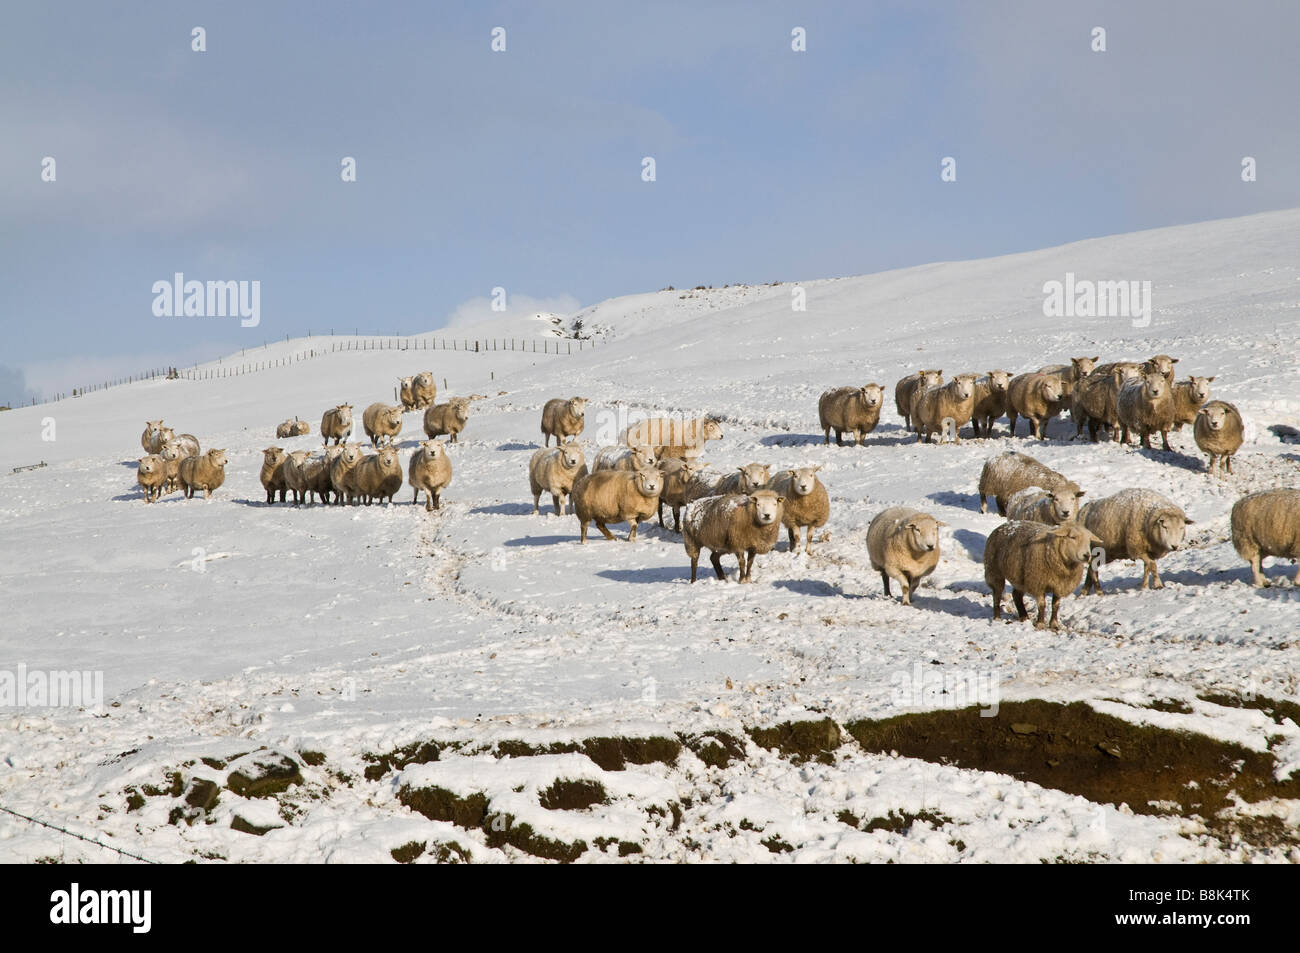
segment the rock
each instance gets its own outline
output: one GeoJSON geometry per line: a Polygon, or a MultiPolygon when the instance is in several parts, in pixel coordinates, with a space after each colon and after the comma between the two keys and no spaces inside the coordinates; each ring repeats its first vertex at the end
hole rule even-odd
{"type": "Polygon", "coordinates": [[[291,786],[302,782],[301,772],[296,761],[286,754],[264,749],[244,756],[230,763],[227,786],[232,792],[243,797],[256,798],[273,796],[286,790],[291,786]]]}
{"type": "Polygon", "coordinates": [[[194,779],[191,784],[189,791],[185,798],[185,804],[206,811],[211,810],[218,802],[220,789],[219,785],[214,781],[203,779],[194,779]]]}
{"type": "Polygon", "coordinates": [[[255,825],[236,814],[231,823],[231,829],[236,831],[261,836],[274,829],[280,829],[281,825],[273,825],[262,827],[255,825]]]}

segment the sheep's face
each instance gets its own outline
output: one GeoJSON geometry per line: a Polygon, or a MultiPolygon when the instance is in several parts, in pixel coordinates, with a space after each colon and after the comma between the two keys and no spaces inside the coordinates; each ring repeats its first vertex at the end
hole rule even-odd
{"type": "Polygon", "coordinates": [[[1143,373],[1141,366],[1129,363],[1124,363],[1115,368],[1114,374],[1115,380],[1122,386],[1126,381],[1137,379],[1141,377],[1143,373]]]}
{"type": "Polygon", "coordinates": [[[175,443],[169,443],[162,448],[160,454],[164,460],[171,461],[182,459],[182,451],[180,446],[175,443]]]}
{"type": "Polygon", "coordinates": [[[630,448],[635,469],[657,468],[657,463],[653,449],[647,446],[638,446],[630,448]]]}
{"type": "Polygon", "coordinates": [[[1009,372],[998,370],[988,372],[988,379],[991,392],[998,394],[1005,394],[1009,385],[1010,376],[1009,372]]]}
{"type": "Polygon", "coordinates": [[[283,463],[285,454],[282,448],[276,447],[272,447],[264,449],[264,464],[269,467],[273,467],[278,466],[283,463]]]}
{"type": "Polygon", "coordinates": [[[464,398],[457,398],[451,401],[454,415],[462,424],[467,421],[470,407],[468,399],[464,398]]]}
{"type": "Polygon", "coordinates": [[[147,475],[153,474],[157,469],[156,461],[151,457],[143,457],[139,463],[139,473],[147,475]]]}
{"type": "Polygon", "coordinates": [[[1226,424],[1227,416],[1227,412],[1225,407],[1220,405],[1214,406],[1203,407],[1199,412],[1209,430],[1215,432],[1222,430],[1226,424]]]}
{"type": "Polygon", "coordinates": [[[402,412],[400,407],[394,407],[388,409],[382,416],[383,423],[390,429],[397,430],[401,428],[402,420],[402,412]]]}
{"type": "Polygon", "coordinates": [[[739,482],[741,492],[748,493],[763,488],[769,480],[769,466],[753,463],[737,468],[741,474],[739,482]]]}
{"type": "Polygon", "coordinates": [[[975,374],[962,374],[955,378],[952,383],[953,389],[953,397],[959,402],[963,403],[973,398],[976,378],[975,374]]]}
{"type": "Polygon", "coordinates": [[[444,449],[441,444],[433,440],[428,440],[421,443],[422,448],[428,461],[435,461],[445,453],[444,449]]]}
{"type": "Polygon", "coordinates": [[[145,431],[148,438],[151,442],[158,440],[161,435],[163,420],[147,421],[145,431]]]}
{"type": "Polygon", "coordinates": [[[814,491],[817,481],[816,472],[821,466],[816,466],[790,470],[790,485],[795,496],[806,496],[814,491]]]}
{"type": "Polygon", "coordinates": [[[348,445],[344,447],[341,456],[344,464],[350,466],[355,464],[361,458],[361,451],[359,447],[355,445],[348,445]]]}
{"type": "Polygon", "coordinates": [[[940,386],[943,382],[943,374],[942,370],[920,370],[920,379],[918,391],[923,391],[928,388],[940,386]]]}
{"type": "Polygon", "coordinates": [[[1159,373],[1168,380],[1172,380],[1174,373],[1173,364],[1177,363],[1179,359],[1162,354],[1154,356],[1146,361],[1143,367],[1143,371],[1153,371],[1159,373]]]}
{"type": "Polygon", "coordinates": [[[913,552],[918,554],[936,551],[939,544],[939,522],[927,516],[922,516],[908,521],[905,525],[909,546],[913,552]]]}
{"type": "Polygon", "coordinates": [[[339,424],[344,429],[350,428],[352,424],[352,405],[340,405],[335,408],[339,424]]]}
{"type": "Polygon", "coordinates": [[[1052,515],[1056,523],[1065,523],[1074,521],[1077,517],[1080,499],[1085,492],[1072,487],[1053,489],[1048,495],[1052,515]]]}
{"type": "Polygon", "coordinates": [[[782,513],[782,505],[785,499],[779,496],[773,491],[757,491],[749,496],[749,505],[753,508],[754,524],[758,526],[768,526],[780,521],[782,513]]]}
{"type": "Polygon", "coordinates": [[[1100,544],[1100,540],[1088,530],[1077,524],[1070,523],[1057,528],[1052,535],[1057,540],[1058,552],[1065,561],[1087,566],[1091,558],[1093,546],[1100,544]]]}
{"type": "Polygon", "coordinates": [[[400,395],[404,398],[410,398],[413,391],[413,377],[406,377],[404,378],[399,378],[400,395]]]}
{"type": "Polygon", "coordinates": [[[1189,378],[1190,387],[1188,389],[1194,400],[1199,404],[1203,404],[1209,399],[1210,393],[1210,382],[1215,378],[1211,377],[1198,377],[1194,376],[1189,378]]]}
{"type": "Polygon", "coordinates": [[[301,467],[305,465],[310,455],[310,451],[300,450],[292,453],[288,455],[288,459],[292,461],[293,465],[297,467],[301,467]]]}
{"type": "Polygon", "coordinates": [[[653,468],[643,468],[635,471],[635,482],[640,493],[645,496],[658,496],[662,488],[662,478],[658,470],[653,468]]]}
{"type": "Polygon", "coordinates": [[[1064,394],[1064,383],[1060,378],[1053,375],[1044,375],[1040,383],[1041,389],[1041,394],[1044,400],[1052,403],[1059,402],[1062,398],[1064,394]]]}
{"type": "Polygon", "coordinates": [[[175,439],[175,433],[173,428],[167,427],[161,427],[156,438],[159,444],[165,444],[175,439]]]}
{"type": "Polygon", "coordinates": [[[865,406],[869,409],[873,409],[881,405],[883,400],[883,389],[878,385],[873,383],[864,386],[860,390],[861,398],[865,406]]]}
{"type": "Polygon", "coordinates": [[[224,468],[227,462],[226,449],[210,449],[207,454],[208,459],[211,465],[217,468],[224,468]]]}
{"type": "Polygon", "coordinates": [[[1141,384],[1143,395],[1147,400],[1156,400],[1168,391],[1168,381],[1161,372],[1152,370],[1144,373],[1141,379],[1141,384]]]}
{"type": "Polygon", "coordinates": [[[723,432],[719,422],[713,419],[706,419],[701,429],[701,436],[704,441],[711,440],[720,440],[723,436],[723,432]]]}
{"type": "Polygon", "coordinates": [[[575,397],[570,399],[568,406],[570,414],[574,417],[580,419],[585,419],[585,410],[587,402],[587,398],[575,397]]]}
{"type": "Polygon", "coordinates": [[[1185,540],[1186,530],[1186,520],[1182,513],[1175,511],[1163,511],[1154,515],[1150,521],[1149,530],[1150,541],[1155,545],[1169,551],[1174,551],[1180,548],[1185,540]]]}
{"type": "Polygon", "coordinates": [[[413,381],[414,385],[423,388],[433,387],[434,383],[432,372],[425,371],[414,376],[413,381]]]}
{"type": "Polygon", "coordinates": [[[331,463],[343,453],[346,448],[337,445],[325,448],[324,455],[324,460],[327,464],[331,463]]]}
{"type": "Polygon", "coordinates": [[[382,469],[390,470],[399,466],[398,455],[395,448],[387,447],[380,450],[377,455],[379,463],[382,469]]]}
{"type": "Polygon", "coordinates": [[[1071,358],[1071,363],[1074,375],[1074,380],[1080,380],[1088,376],[1095,367],[1098,357],[1079,357],[1071,358]]]}
{"type": "Polygon", "coordinates": [[[581,450],[570,444],[561,448],[560,453],[560,457],[563,468],[570,471],[575,471],[583,465],[584,461],[584,457],[581,450]]]}

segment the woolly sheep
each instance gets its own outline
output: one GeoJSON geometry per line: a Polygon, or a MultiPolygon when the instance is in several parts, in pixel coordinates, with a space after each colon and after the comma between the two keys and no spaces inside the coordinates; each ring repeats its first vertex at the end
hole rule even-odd
{"type": "Polygon", "coordinates": [[[1143,365],[1143,371],[1154,371],[1160,373],[1172,385],[1175,372],[1173,366],[1180,360],[1167,355],[1159,354],[1147,359],[1143,365]]]}
{"type": "Polygon", "coordinates": [[[991,436],[993,421],[1006,413],[1006,393],[1010,378],[1009,372],[1002,370],[994,370],[976,378],[975,385],[974,405],[972,415],[972,428],[976,436],[991,436]]]}
{"type": "Polygon", "coordinates": [[[424,431],[429,438],[449,434],[449,442],[458,443],[458,435],[467,423],[470,404],[469,398],[455,397],[444,403],[431,406],[426,410],[423,421],[424,431]]]}
{"type": "Polygon", "coordinates": [[[284,502],[287,489],[287,483],[285,478],[284,467],[286,456],[284,449],[274,445],[263,450],[264,457],[259,476],[267,496],[267,504],[273,504],[275,494],[278,490],[280,502],[284,502]]]}
{"type": "Polygon", "coordinates": [[[1175,383],[1172,388],[1175,407],[1174,430],[1179,432],[1185,424],[1195,424],[1196,418],[1201,408],[1209,401],[1211,390],[1209,384],[1215,380],[1215,376],[1204,377],[1190,376],[1186,379],[1175,383]]]}
{"type": "Polygon", "coordinates": [[[1209,455],[1208,473],[1214,473],[1217,464],[1221,470],[1226,467],[1227,473],[1232,473],[1232,459],[1243,443],[1244,437],[1244,424],[1238,409],[1231,403],[1216,400],[1206,403],[1199,411],[1196,417],[1193,430],[1194,438],[1198,448],[1209,455]]]}
{"type": "Polygon", "coordinates": [[[408,466],[408,481],[414,492],[413,505],[418,503],[419,492],[423,489],[427,493],[426,512],[440,508],[440,494],[450,484],[452,477],[452,466],[446,450],[443,445],[432,439],[421,443],[420,447],[413,453],[408,466]]]}
{"type": "Polygon", "coordinates": [[[141,445],[147,454],[157,454],[163,445],[162,432],[164,422],[160,419],[155,421],[147,421],[141,437],[141,445]]]}
{"type": "Polygon", "coordinates": [[[1063,485],[1051,490],[1045,490],[1036,486],[1023,489],[1012,495],[1008,501],[1006,515],[1009,520],[1036,522],[1051,525],[1058,525],[1075,521],[1078,515],[1080,500],[1086,491],[1063,485]]]}
{"type": "Polygon", "coordinates": [[[277,439],[280,439],[305,435],[310,433],[310,426],[308,422],[300,420],[296,415],[292,420],[287,420],[278,425],[276,432],[277,439]]]}
{"type": "Polygon", "coordinates": [[[395,398],[402,407],[405,412],[416,410],[416,402],[413,390],[414,376],[398,377],[398,385],[395,389],[395,398]]]}
{"type": "Polygon", "coordinates": [[[825,525],[829,517],[829,497],[825,487],[816,475],[822,465],[785,470],[772,479],[768,488],[774,491],[784,500],[782,522],[787,531],[790,552],[799,552],[798,538],[801,529],[805,529],[803,551],[810,552],[812,531],[825,525]]]}
{"type": "Polygon", "coordinates": [[[948,383],[935,387],[916,390],[912,405],[912,427],[918,431],[918,442],[928,442],[931,435],[943,436],[946,421],[951,420],[952,436],[955,443],[961,443],[959,429],[971,420],[974,408],[976,374],[958,374],[948,383]]]}
{"type": "Polygon", "coordinates": [[[332,438],[336,445],[346,441],[351,435],[353,429],[352,404],[341,404],[324,412],[321,424],[321,432],[324,444],[328,445],[332,438]]]}
{"type": "Polygon", "coordinates": [[[663,478],[663,482],[658,505],[659,525],[664,528],[664,507],[668,506],[673,514],[676,533],[681,531],[681,510],[695,499],[711,495],[712,487],[702,471],[710,464],[677,458],[665,457],[660,460],[658,465],[663,478]]]}
{"type": "Polygon", "coordinates": [[[843,446],[842,435],[847,432],[855,434],[855,445],[862,446],[865,434],[872,432],[878,424],[883,401],[883,390],[878,384],[872,383],[861,387],[845,386],[826,391],[820,396],[818,404],[819,421],[825,435],[825,443],[829,445],[831,429],[835,431],[836,446],[843,446]]]}
{"type": "Polygon", "coordinates": [[[286,488],[292,495],[293,505],[298,506],[307,498],[309,490],[309,468],[310,451],[304,450],[297,450],[286,454],[283,464],[283,477],[286,488]]]}
{"type": "Polygon", "coordinates": [[[1070,359],[1070,364],[1057,364],[1040,367],[1036,372],[1057,377],[1062,381],[1062,391],[1063,397],[1068,397],[1072,394],[1075,384],[1087,377],[1096,366],[1098,356],[1091,357],[1076,357],[1070,359]]]}
{"type": "Polygon", "coordinates": [[[402,429],[403,419],[401,407],[377,402],[368,406],[363,413],[363,427],[373,446],[392,445],[402,429]]]}
{"type": "Polygon", "coordinates": [[[995,528],[986,541],[983,560],[985,579],[993,593],[993,619],[1000,619],[1005,584],[1010,582],[1019,621],[1029,618],[1024,602],[1025,595],[1033,596],[1038,608],[1035,629],[1060,629],[1058,614],[1061,600],[1077,588],[1089,564],[1095,539],[1092,533],[1075,522],[1054,526],[1028,521],[1009,521],[995,528]],[[1050,622],[1045,618],[1048,595],[1052,603],[1050,622]]]}
{"type": "Polygon", "coordinates": [[[583,452],[576,442],[570,442],[555,448],[541,448],[532,454],[529,464],[529,482],[534,501],[534,514],[539,513],[541,493],[547,492],[552,495],[556,515],[565,515],[568,511],[569,498],[576,480],[588,473],[583,452]]]}
{"type": "Polygon", "coordinates": [[[639,469],[656,467],[656,458],[653,449],[647,446],[633,446],[629,447],[614,446],[600,448],[593,462],[592,470],[618,470],[633,471],[639,469]]]}
{"type": "Polygon", "coordinates": [[[139,460],[137,472],[137,483],[144,491],[144,502],[151,503],[162,496],[164,486],[167,482],[166,461],[158,454],[148,454],[139,460]]]}
{"type": "Polygon", "coordinates": [[[648,468],[635,471],[618,471],[612,470],[594,471],[576,480],[573,486],[571,497],[581,531],[580,543],[585,543],[589,524],[594,521],[597,527],[607,539],[615,539],[605,524],[627,522],[631,525],[627,541],[635,541],[638,522],[649,519],[656,514],[662,479],[657,470],[648,468]]]}
{"type": "Polygon", "coordinates": [[[723,432],[719,421],[710,417],[688,419],[668,418],[650,418],[629,426],[621,436],[621,442],[628,446],[649,446],[655,450],[657,458],[669,457],[691,459],[698,457],[703,450],[707,441],[722,439],[723,432]]]}
{"type": "Polygon", "coordinates": [[[435,402],[437,391],[435,379],[432,371],[423,371],[415,374],[412,383],[412,394],[414,402],[414,409],[422,409],[432,406],[435,402]]]}
{"type": "MultiPolygon", "coordinates": [[[[1231,532],[1233,545],[1240,556],[1250,564],[1253,584],[1257,588],[1271,585],[1261,572],[1262,558],[1273,557],[1300,559],[1300,488],[1276,488],[1252,493],[1238,499],[1231,509],[1231,532]]],[[[1300,585],[1300,567],[1292,580],[1293,585],[1300,585]]]]}
{"type": "MultiPolygon", "coordinates": [[[[1080,511],[1077,521],[1095,536],[1107,562],[1119,559],[1142,560],[1144,568],[1140,589],[1146,590],[1149,578],[1154,589],[1164,588],[1158,573],[1157,560],[1182,546],[1186,535],[1185,526],[1193,523],[1178,506],[1157,492],[1146,489],[1126,489],[1110,496],[1087,504],[1080,511]]],[[[1097,569],[1097,562],[1089,562],[1084,592],[1102,594],[1097,569]]]]}
{"type": "Polygon", "coordinates": [[[1120,362],[1110,364],[1098,365],[1089,376],[1077,384],[1071,396],[1071,415],[1076,425],[1076,438],[1081,437],[1084,425],[1088,425],[1090,441],[1096,443],[1098,430],[1103,427],[1108,428],[1112,440],[1118,438],[1118,395],[1125,382],[1140,376],[1140,365],[1132,362],[1120,362]]]}
{"type": "Polygon", "coordinates": [[[163,445],[164,451],[169,445],[177,448],[181,457],[191,456],[199,454],[201,450],[198,439],[192,434],[172,435],[163,445]]]}
{"type": "Polygon", "coordinates": [[[184,454],[181,445],[173,441],[164,446],[159,454],[164,462],[166,485],[166,491],[170,492],[180,488],[179,469],[180,462],[189,454],[184,454]]]}
{"type": "Polygon", "coordinates": [[[1164,451],[1171,451],[1167,432],[1174,426],[1175,404],[1169,381],[1164,375],[1155,370],[1148,370],[1138,379],[1126,382],[1118,395],[1117,409],[1121,432],[1121,443],[1128,444],[1130,431],[1136,432],[1140,438],[1140,445],[1150,450],[1150,434],[1158,432],[1162,435],[1164,451]]]}
{"type": "Polygon", "coordinates": [[[313,457],[304,467],[309,501],[313,498],[324,504],[329,504],[332,496],[335,492],[331,477],[333,462],[344,453],[345,446],[335,446],[326,448],[322,457],[313,457]]]}
{"type": "Polygon", "coordinates": [[[718,579],[726,579],[720,560],[723,555],[736,556],[739,566],[738,583],[752,582],[755,555],[769,553],[779,540],[784,500],[773,490],[758,490],[750,494],[711,495],[694,501],[687,507],[682,526],[684,548],[691,563],[691,583],[696,582],[699,557],[703,549],[710,550],[710,559],[718,579]]]}
{"type": "Polygon", "coordinates": [[[906,429],[915,429],[911,417],[911,407],[916,391],[943,385],[943,371],[935,369],[917,371],[902,378],[896,382],[895,391],[896,412],[904,419],[906,429]]]}
{"type": "Polygon", "coordinates": [[[204,490],[206,500],[211,497],[211,493],[222,485],[225,477],[226,449],[209,449],[205,454],[186,457],[180,462],[178,474],[187,499],[193,497],[195,490],[204,490]]]}
{"type": "Polygon", "coordinates": [[[885,595],[891,596],[890,579],[897,581],[902,589],[901,600],[903,605],[911,606],[911,595],[922,580],[934,571],[940,556],[939,528],[946,525],[929,514],[904,506],[886,508],[876,515],[869,525],[866,539],[869,558],[872,568],[881,574],[885,595]]]}
{"type": "Polygon", "coordinates": [[[348,504],[352,503],[354,494],[348,489],[347,480],[348,474],[362,460],[362,444],[346,444],[340,453],[331,460],[329,469],[330,475],[330,485],[334,493],[334,503],[342,503],[346,497],[348,504]]]}
{"type": "Polygon", "coordinates": [[[581,397],[555,398],[548,400],[543,409],[541,424],[541,430],[545,437],[544,446],[549,446],[549,441],[553,435],[559,444],[567,442],[577,437],[583,432],[585,425],[585,409],[588,399],[581,397]]]}
{"type": "Polygon", "coordinates": [[[1064,384],[1061,378],[1053,375],[1033,372],[1014,376],[1008,384],[1007,399],[1007,414],[1009,421],[1009,434],[1014,436],[1018,416],[1024,416],[1029,424],[1029,435],[1046,440],[1046,424],[1059,412],[1064,392],[1064,384]]]}
{"type": "Polygon", "coordinates": [[[1028,455],[1013,451],[990,456],[985,462],[982,469],[977,490],[980,500],[980,513],[987,512],[986,496],[994,496],[999,514],[1005,516],[1010,498],[1019,491],[1031,487],[1038,487],[1048,491],[1067,487],[1071,492],[1082,493],[1077,484],[1028,455]]]}
{"type": "MultiPolygon", "coordinates": [[[[379,448],[377,453],[363,457],[355,466],[348,470],[344,478],[345,487],[368,507],[376,500],[384,500],[391,504],[394,496],[402,486],[402,471],[397,449],[391,446],[379,448]]],[[[349,495],[349,504],[353,500],[349,495]]]]}
{"type": "Polygon", "coordinates": [[[770,465],[752,463],[747,465],[737,467],[736,471],[722,476],[714,486],[711,495],[748,494],[760,489],[766,488],[770,479],[770,465]]]}

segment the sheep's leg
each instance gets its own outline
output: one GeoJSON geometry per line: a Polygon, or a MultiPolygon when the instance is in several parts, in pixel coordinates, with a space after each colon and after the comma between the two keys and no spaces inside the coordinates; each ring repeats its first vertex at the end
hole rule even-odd
{"type": "Polygon", "coordinates": [[[638,521],[634,518],[630,520],[630,530],[626,541],[633,542],[636,540],[638,521]]]}
{"type": "Polygon", "coordinates": [[[882,569],[881,574],[885,596],[891,596],[890,579],[886,572],[885,573],[882,569]]]}
{"type": "Polygon", "coordinates": [[[829,445],[830,441],[830,429],[832,429],[828,427],[824,429],[824,445],[829,445]]]}
{"type": "Polygon", "coordinates": [[[596,526],[602,533],[607,540],[614,540],[615,538],[604,523],[599,520],[596,520],[596,526]]]}
{"type": "Polygon", "coordinates": [[[719,580],[725,580],[725,574],[721,562],[721,554],[717,552],[711,552],[710,559],[715,571],[716,575],[719,580]]]}
{"type": "Polygon", "coordinates": [[[691,556],[691,572],[690,583],[695,583],[697,576],[697,571],[699,555],[697,552],[695,555],[691,556]]]}
{"type": "Polygon", "coordinates": [[[661,528],[665,528],[664,515],[664,504],[661,497],[657,505],[658,513],[658,521],[661,528]]]}
{"type": "Polygon", "coordinates": [[[1018,415],[1016,412],[1009,410],[1007,414],[1009,422],[1009,435],[1013,437],[1015,436],[1016,426],[1018,415]]]}
{"type": "Polygon", "coordinates": [[[1016,607],[1018,614],[1019,621],[1025,621],[1029,615],[1024,602],[1024,592],[1018,589],[1013,586],[1012,593],[1013,601],[1016,607]]]}
{"type": "Polygon", "coordinates": [[[804,546],[804,553],[810,553],[812,530],[813,532],[813,527],[810,525],[806,527],[804,546]]]}
{"type": "Polygon", "coordinates": [[[994,583],[990,583],[990,587],[993,595],[993,619],[998,620],[1001,616],[1002,601],[1005,587],[1005,580],[1000,578],[994,583]]]}
{"type": "Polygon", "coordinates": [[[787,533],[789,544],[789,552],[793,553],[797,551],[797,535],[796,528],[792,525],[786,525],[787,533]]]}
{"type": "Polygon", "coordinates": [[[1034,629],[1043,629],[1047,628],[1047,620],[1046,622],[1048,600],[1046,594],[1036,594],[1034,597],[1037,607],[1037,615],[1034,624],[1034,629]]]}
{"type": "Polygon", "coordinates": [[[1262,554],[1258,551],[1254,551],[1248,558],[1252,574],[1252,583],[1254,587],[1259,588],[1267,587],[1271,584],[1262,573],[1262,554]]]}
{"type": "Polygon", "coordinates": [[[1058,617],[1060,602],[1060,595],[1051,592],[1052,608],[1049,625],[1052,630],[1059,630],[1061,627],[1058,617]]]}
{"type": "Polygon", "coordinates": [[[677,505],[673,505],[672,509],[674,518],[675,528],[674,526],[675,532],[681,532],[680,513],[682,508],[677,505]]]}
{"type": "Polygon", "coordinates": [[[1152,588],[1156,589],[1160,589],[1164,588],[1164,584],[1159,575],[1157,562],[1153,560],[1147,563],[1145,572],[1149,572],[1152,582],[1152,588]]]}
{"type": "Polygon", "coordinates": [[[1226,464],[1226,469],[1229,474],[1233,474],[1232,465],[1233,456],[1230,454],[1220,458],[1220,463],[1221,469],[1225,462],[1226,464]]]}
{"type": "Polygon", "coordinates": [[[584,544],[587,540],[588,526],[589,521],[580,521],[580,543],[584,544]]]}
{"type": "Polygon", "coordinates": [[[901,604],[907,606],[911,606],[911,592],[912,588],[910,578],[905,575],[899,580],[902,591],[901,604]]]}
{"type": "Polygon", "coordinates": [[[987,513],[987,502],[984,494],[980,493],[979,495],[980,503],[980,513],[987,513]]]}

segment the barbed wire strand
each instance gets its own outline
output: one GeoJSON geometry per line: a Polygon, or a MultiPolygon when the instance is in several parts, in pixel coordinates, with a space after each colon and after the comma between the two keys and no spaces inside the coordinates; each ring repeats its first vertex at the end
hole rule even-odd
{"type": "Polygon", "coordinates": [[[64,828],[21,813],[0,805],[0,811],[4,812],[29,822],[61,833],[67,836],[75,838],[147,864],[157,865],[158,862],[150,860],[141,856],[64,828]]]}

